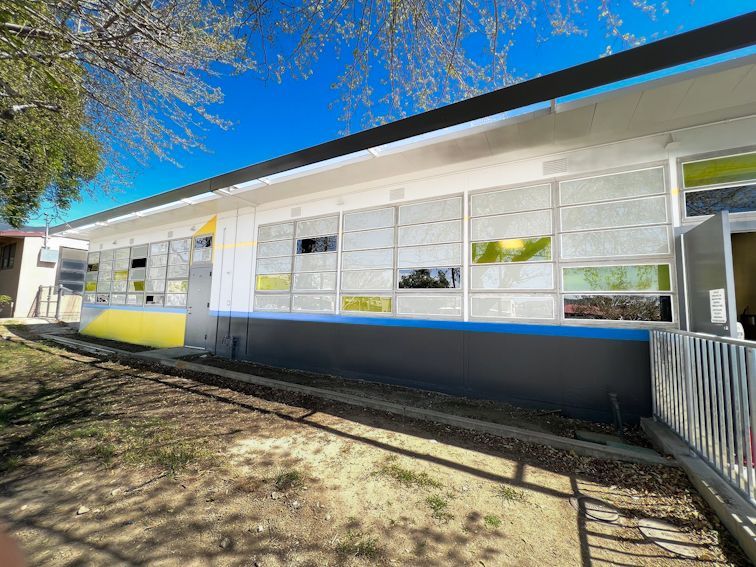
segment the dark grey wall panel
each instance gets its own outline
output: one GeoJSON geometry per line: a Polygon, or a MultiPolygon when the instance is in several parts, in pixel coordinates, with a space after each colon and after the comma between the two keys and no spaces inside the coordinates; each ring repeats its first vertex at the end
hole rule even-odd
{"type": "Polygon", "coordinates": [[[230,358],[230,343],[221,341],[228,333],[238,338],[236,357],[267,365],[325,373],[409,386],[467,396],[508,402],[529,407],[562,409],[567,416],[605,421],[612,418],[608,395],[611,391],[618,394],[625,421],[633,422],[650,414],[651,400],[648,343],[644,341],[516,334],[410,327],[352,324],[238,317],[219,317],[216,353],[230,358]]]}

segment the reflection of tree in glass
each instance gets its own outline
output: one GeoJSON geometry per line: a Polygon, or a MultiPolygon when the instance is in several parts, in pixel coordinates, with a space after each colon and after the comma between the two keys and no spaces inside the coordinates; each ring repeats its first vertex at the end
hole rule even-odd
{"type": "Polygon", "coordinates": [[[327,236],[325,237],[305,238],[297,241],[297,253],[302,254],[323,252],[336,251],[336,236],[327,236]]]}
{"type": "Polygon", "coordinates": [[[551,260],[550,252],[551,242],[550,236],[530,239],[514,239],[473,243],[473,251],[472,255],[474,263],[521,262],[533,260],[551,260]]]}
{"type": "Polygon", "coordinates": [[[687,192],[685,196],[686,212],[687,216],[701,216],[713,214],[725,210],[734,213],[756,211],[756,185],[750,185],[709,190],[687,192]]]}
{"type": "Polygon", "coordinates": [[[651,265],[645,266],[622,266],[585,268],[581,269],[584,282],[584,289],[595,291],[621,291],[658,289],[658,267],[651,265]]]}
{"type": "Polygon", "coordinates": [[[400,270],[399,288],[457,288],[460,286],[461,274],[460,268],[443,268],[439,269],[435,268],[431,269],[423,268],[424,269],[404,270],[400,270]]]}
{"type": "Polygon", "coordinates": [[[671,310],[669,297],[663,296],[641,296],[619,295],[613,296],[606,295],[602,296],[579,296],[565,297],[565,318],[641,321],[666,321],[671,320],[671,310]]]}

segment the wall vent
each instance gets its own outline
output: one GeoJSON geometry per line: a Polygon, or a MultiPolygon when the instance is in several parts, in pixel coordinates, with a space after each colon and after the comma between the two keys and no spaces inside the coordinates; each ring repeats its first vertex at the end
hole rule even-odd
{"type": "Polygon", "coordinates": [[[402,199],[404,199],[405,195],[405,189],[403,188],[396,188],[398,189],[393,189],[390,191],[389,198],[390,201],[394,201],[402,199]]]}
{"type": "Polygon", "coordinates": [[[568,158],[560,158],[562,159],[557,159],[543,162],[543,175],[548,176],[560,174],[568,172],[568,158]]]}
{"type": "Polygon", "coordinates": [[[292,218],[296,217],[300,217],[302,213],[301,207],[295,207],[291,209],[291,216],[292,218]]]}

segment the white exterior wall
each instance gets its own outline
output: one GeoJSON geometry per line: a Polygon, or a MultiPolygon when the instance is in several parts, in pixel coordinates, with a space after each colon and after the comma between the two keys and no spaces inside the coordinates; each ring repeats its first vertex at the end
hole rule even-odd
{"type": "MultiPolygon", "coordinates": [[[[552,182],[571,177],[652,166],[664,166],[670,219],[674,228],[680,225],[680,207],[677,174],[677,158],[695,154],[751,146],[755,143],[756,117],[741,119],[559,153],[540,155],[509,161],[503,156],[472,161],[453,167],[422,171],[412,175],[392,177],[389,171],[382,181],[337,188],[308,195],[218,214],[217,221],[214,264],[210,303],[211,310],[221,315],[252,312],[258,227],[266,224],[365,209],[451,195],[463,194],[465,239],[463,244],[464,320],[469,319],[469,269],[468,200],[471,192],[491,188],[533,184],[542,181],[552,182]],[[543,174],[543,161],[567,159],[567,171],[558,177],[543,174]],[[402,196],[396,198],[397,189],[402,196]]],[[[209,218],[205,215],[192,220],[146,231],[130,233],[125,222],[123,236],[92,242],[91,250],[107,249],[191,236],[209,218]]],[[[559,236],[554,228],[555,247],[559,236]]],[[[222,339],[224,331],[218,330],[218,339],[222,339]]],[[[615,321],[603,321],[611,326],[615,321]]]]}

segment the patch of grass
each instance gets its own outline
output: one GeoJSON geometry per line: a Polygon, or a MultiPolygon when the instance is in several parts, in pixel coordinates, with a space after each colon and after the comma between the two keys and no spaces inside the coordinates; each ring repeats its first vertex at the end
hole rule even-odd
{"type": "Polygon", "coordinates": [[[398,464],[396,457],[389,457],[379,468],[376,473],[390,478],[406,486],[416,486],[424,488],[442,488],[442,483],[430,476],[424,471],[418,472],[405,468],[398,464]]]}
{"type": "Polygon", "coordinates": [[[113,459],[116,454],[116,448],[114,445],[107,443],[99,443],[93,447],[93,455],[99,460],[108,465],[112,463],[113,459]]]}
{"type": "Polygon", "coordinates": [[[519,490],[507,485],[498,485],[495,489],[495,495],[500,498],[505,502],[524,501],[525,499],[525,494],[523,491],[519,490]]]}
{"type": "Polygon", "coordinates": [[[16,469],[21,465],[22,461],[21,456],[10,456],[1,461],[0,462],[0,473],[6,473],[11,472],[16,469]]]}
{"type": "Polygon", "coordinates": [[[357,531],[349,530],[344,538],[341,538],[337,544],[336,549],[339,554],[371,559],[377,557],[378,553],[378,549],[377,538],[369,536],[363,532],[357,531]]]}
{"type": "Polygon", "coordinates": [[[299,488],[303,485],[303,476],[298,470],[289,470],[279,473],[275,478],[274,483],[276,488],[281,491],[299,488]]]}
{"type": "Polygon", "coordinates": [[[484,522],[487,527],[492,528],[498,528],[501,526],[502,522],[500,518],[494,515],[486,515],[484,518],[484,522]]]}
{"type": "Polygon", "coordinates": [[[431,495],[426,498],[426,504],[430,507],[433,517],[438,520],[447,521],[453,519],[453,515],[448,512],[449,502],[439,495],[431,495]]]}

